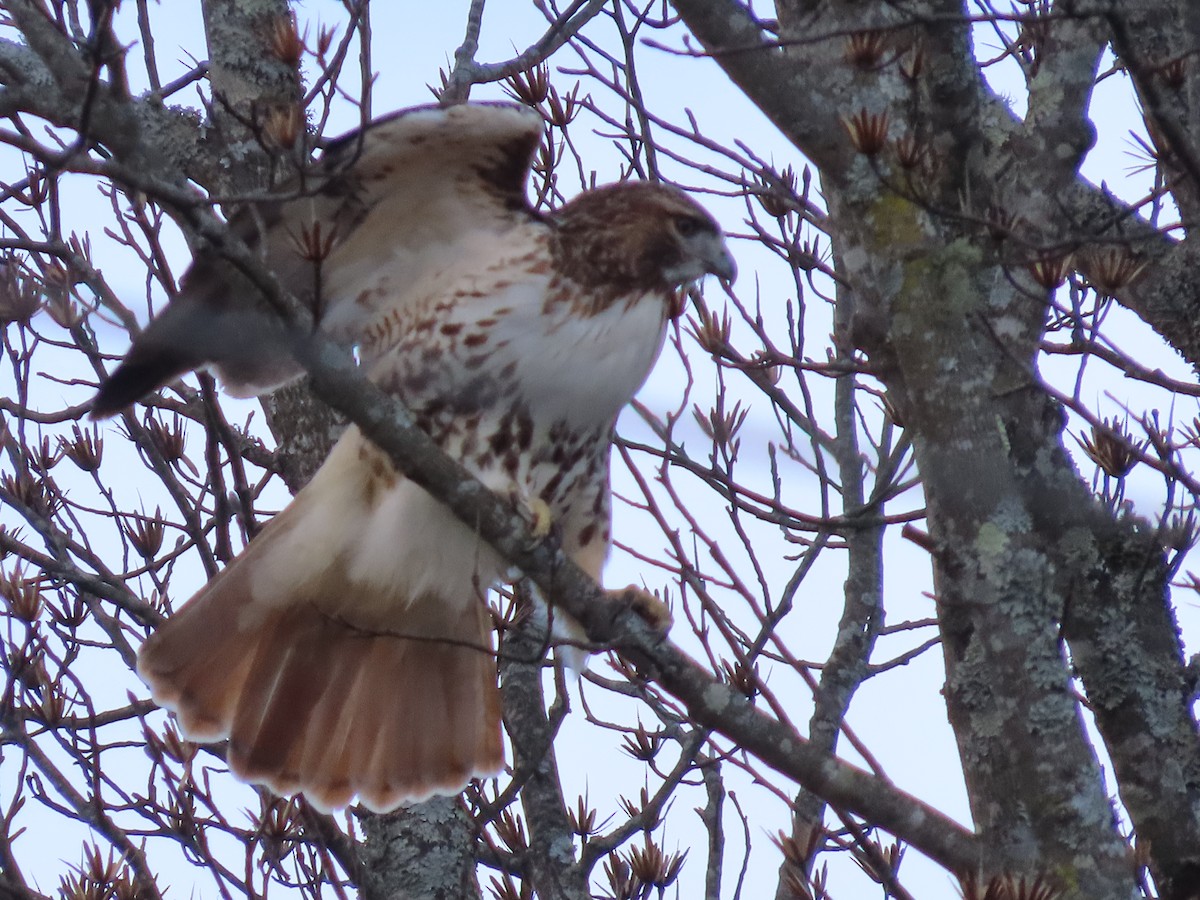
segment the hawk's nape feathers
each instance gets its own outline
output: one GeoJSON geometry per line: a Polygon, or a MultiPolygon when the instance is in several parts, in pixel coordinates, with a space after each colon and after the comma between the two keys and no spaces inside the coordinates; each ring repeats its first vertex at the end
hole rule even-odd
{"type": "MultiPolygon", "coordinates": [[[[587,191],[548,216],[534,211],[525,200],[525,180],[543,126],[537,112],[507,105],[467,105],[400,112],[330,146],[308,191],[264,205],[231,223],[293,293],[319,313],[319,329],[330,338],[356,347],[370,379],[402,399],[427,434],[489,487],[532,506],[548,508],[568,555],[597,579],[609,548],[608,456],[615,417],[640,387],[659,353],[680,287],[710,272],[731,279],[735,269],[715,221],[697,204],[672,186],[630,182],[587,191]],[[317,223],[336,240],[317,272],[287,235],[317,223]]],[[[139,654],[139,670],[159,702],[175,711],[185,734],[203,741],[229,737],[229,763],[235,774],[283,793],[300,791],[321,809],[344,805],[357,796],[373,810],[460,788],[470,777],[494,774],[503,766],[498,688],[486,591],[507,569],[503,560],[443,506],[396,471],[386,456],[351,426],[312,480],[234,561],[149,637],[139,654]]],[[[263,391],[299,373],[287,353],[286,330],[256,305],[248,282],[215,254],[200,252],[174,301],[140,336],[97,398],[96,413],[108,414],[195,366],[212,364],[235,394],[263,391]]]]}

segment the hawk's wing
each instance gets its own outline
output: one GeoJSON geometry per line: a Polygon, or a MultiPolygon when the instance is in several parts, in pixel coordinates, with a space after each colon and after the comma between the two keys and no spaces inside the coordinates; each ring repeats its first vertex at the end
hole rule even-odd
{"type": "MultiPolygon", "coordinates": [[[[448,260],[459,258],[481,233],[496,236],[534,216],[524,194],[532,156],[542,133],[542,118],[532,109],[506,104],[472,104],[449,107],[420,107],[395,113],[332,142],[311,172],[289,184],[278,199],[250,203],[231,219],[230,227],[275,274],[283,288],[313,311],[322,331],[347,345],[356,342],[365,325],[404,300],[404,287],[448,260]]],[[[182,280],[179,295],[134,341],[122,364],[102,384],[93,405],[93,416],[109,415],[191,369],[213,363],[230,392],[245,397],[276,387],[300,373],[288,350],[287,329],[261,299],[250,281],[215,249],[201,248],[182,280]]]]}

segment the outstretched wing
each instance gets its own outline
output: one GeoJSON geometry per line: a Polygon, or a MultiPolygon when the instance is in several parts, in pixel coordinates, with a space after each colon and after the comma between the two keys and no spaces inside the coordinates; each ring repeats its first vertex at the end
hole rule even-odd
{"type": "MultiPolygon", "coordinates": [[[[482,235],[497,236],[535,216],[526,199],[525,186],[532,157],[542,131],[542,118],[532,109],[506,104],[474,104],[449,107],[420,107],[395,113],[332,142],[312,171],[294,180],[274,199],[249,203],[231,219],[230,227],[275,274],[283,288],[312,310],[322,332],[348,345],[356,342],[364,327],[404,301],[406,286],[463,254],[482,235]]],[[[109,415],[189,370],[214,364],[231,394],[249,396],[276,387],[300,373],[288,349],[288,329],[260,298],[249,279],[215,249],[202,247],[182,280],[179,296],[136,338],[123,362],[102,384],[93,404],[93,416],[109,415]]]]}

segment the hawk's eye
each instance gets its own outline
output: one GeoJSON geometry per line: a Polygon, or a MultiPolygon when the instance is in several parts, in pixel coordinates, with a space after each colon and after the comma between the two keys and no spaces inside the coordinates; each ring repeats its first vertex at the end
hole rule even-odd
{"type": "Polygon", "coordinates": [[[681,216],[676,221],[676,228],[681,237],[686,239],[694,236],[707,229],[709,225],[704,220],[697,217],[689,216],[681,216]]]}

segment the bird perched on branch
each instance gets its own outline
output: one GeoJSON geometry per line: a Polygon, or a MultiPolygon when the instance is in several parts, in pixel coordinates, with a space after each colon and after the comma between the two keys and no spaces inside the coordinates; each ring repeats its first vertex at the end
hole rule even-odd
{"type": "MultiPolygon", "coordinates": [[[[616,416],[645,380],[661,348],[669,320],[681,312],[680,288],[708,273],[732,280],[734,265],[715,220],[683,192],[664,184],[625,182],[587,191],[550,214],[537,213],[525,198],[527,176],[544,127],[536,111],[507,104],[404,110],[337,141],[290,194],[236,216],[230,226],[310,311],[320,334],[355,348],[370,380],[399,396],[437,444],[489,486],[551,516],[568,555],[597,579],[609,548],[609,451],[616,416]]],[[[184,733],[197,741],[229,738],[228,761],[234,774],[283,794],[300,791],[317,807],[331,809],[359,799],[375,811],[461,788],[471,777],[495,774],[503,765],[496,667],[485,594],[508,567],[469,527],[393,467],[388,457],[351,426],[314,477],[235,559],[149,637],[139,653],[139,671],[158,702],[175,712],[184,733]]],[[[299,375],[281,322],[246,299],[255,292],[244,272],[211,247],[198,253],[177,297],[135,340],[123,362],[99,388],[92,414],[109,415],[192,368],[212,365],[235,395],[257,394],[299,375]]]]}

